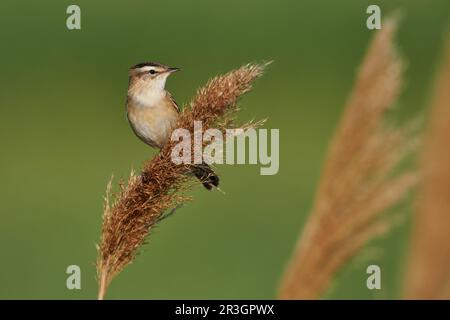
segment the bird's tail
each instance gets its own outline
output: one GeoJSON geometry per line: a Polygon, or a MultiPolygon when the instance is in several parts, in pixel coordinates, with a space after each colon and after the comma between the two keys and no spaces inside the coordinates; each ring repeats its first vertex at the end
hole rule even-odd
{"type": "Polygon", "coordinates": [[[202,164],[196,165],[194,166],[192,171],[195,176],[201,181],[203,185],[206,189],[210,190],[214,187],[218,188],[219,184],[219,178],[210,166],[204,162],[202,164]]]}

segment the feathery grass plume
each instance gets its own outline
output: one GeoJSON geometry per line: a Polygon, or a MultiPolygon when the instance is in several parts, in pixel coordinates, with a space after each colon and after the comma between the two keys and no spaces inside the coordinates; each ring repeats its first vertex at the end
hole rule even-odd
{"type": "MultiPolygon", "coordinates": [[[[167,210],[178,207],[182,203],[190,199],[179,193],[191,187],[192,183],[188,183],[191,178],[187,173],[193,170],[187,165],[175,165],[171,159],[171,152],[177,141],[169,141],[155,157],[147,162],[139,176],[132,173],[126,186],[122,185],[112,204],[110,204],[110,197],[111,183],[108,184],[104,210],[100,243],[98,249],[97,271],[99,284],[99,299],[103,299],[107,288],[112,279],[127,265],[133,261],[139,248],[144,242],[146,237],[158,221],[165,217],[167,210]]],[[[203,131],[213,126],[223,132],[234,124],[234,118],[238,110],[237,101],[239,97],[251,90],[253,81],[261,76],[267,64],[248,64],[224,75],[213,78],[202,88],[198,91],[195,98],[183,111],[176,127],[187,129],[193,137],[194,131],[194,121],[201,121],[203,131]]],[[[245,124],[243,128],[248,128],[250,124],[245,124]]]]}
{"type": "Polygon", "coordinates": [[[421,161],[422,180],[417,198],[417,208],[413,221],[413,226],[410,255],[404,284],[405,290],[404,294],[406,299],[450,299],[450,149],[448,145],[450,134],[450,38],[449,36],[446,52],[431,105],[431,113],[421,161]]]}
{"type": "Polygon", "coordinates": [[[414,172],[393,173],[393,169],[402,161],[412,148],[406,141],[407,129],[387,125],[383,120],[384,113],[393,105],[400,91],[403,67],[393,43],[397,22],[392,17],[383,23],[383,28],[376,33],[359,72],[354,88],[332,142],[324,167],[312,210],[302,235],[281,283],[279,294],[280,299],[317,299],[325,292],[337,271],[373,237],[387,230],[391,223],[382,213],[399,202],[405,194],[416,182],[417,178],[414,172]]]}

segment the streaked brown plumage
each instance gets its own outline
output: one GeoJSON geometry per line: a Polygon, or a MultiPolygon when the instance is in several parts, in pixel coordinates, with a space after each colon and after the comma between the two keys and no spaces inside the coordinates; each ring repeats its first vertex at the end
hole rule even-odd
{"type": "MultiPolygon", "coordinates": [[[[172,73],[178,70],[178,68],[172,68],[155,62],[139,63],[131,68],[129,74],[130,75],[127,99],[127,117],[134,132],[142,141],[152,147],[161,149],[168,141],[177,123],[180,111],[178,106],[168,91],[165,90],[165,84],[168,76],[172,73]]],[[[193,167],[192,172],[203,184],[208,190],[218,186],[219,180],[217,176],[214,172],[206,163],[193,167]]]]}

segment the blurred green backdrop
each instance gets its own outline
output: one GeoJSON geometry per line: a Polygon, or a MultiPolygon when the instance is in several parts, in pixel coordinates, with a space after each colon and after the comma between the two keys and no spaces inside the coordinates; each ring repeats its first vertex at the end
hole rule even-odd
{"type": "MultiPolygon", "coordinates": [[[[353,82],[355,73],[373,33],[365,28],[368,4],[380,4],[383,15],[400,8],[403,18],[398,38],[400,49],[408,62],[407,81],[400,103],[400,116],[421,112],[426,104],[439,57],[443,32],[449,20],[450,4],[448,0],[360,1],[235,0],[219,1],[130,1],[114,3],[110,1],[17,1],[3,0],[0,5],[1,70],[0,75],[0,128],[2,148],[0,176],[0,298],[92,299],[96,297],[95,264],[105,186],[112,173],[117,177],[127,177],[131,168],[139,169],[143,162],[156,153],[134,137],[125,118],[124,109],[128,67],[140,61],[154,60],[184,69],[169,80],[168,87],[180,105],[186,102],[208,78],[250,61],[275,60],[264,78],[258,81],[254,91],[243,99],[241,119],[269,117],[266,128],[280,128],[280,172],[274,176],[260,176],[258,166],[219,166],[225,196],[218,192],[208,193],[199,187],[194,193],[195,200],[158,227],[135,262],[113,281],[106,298],[193,299],[252,298],[259,299],[274,298],[278,282],[311,206],[315,188],[328,144],[353,82]],[[82,31],[66,30],[66,7],[73,3],[79,4],[82,12],[82,31]],[[82,272],[82,290],[66,290],[66,267],[71,264],[80,265],[82,272]]],[[[398,298],[407,244],[407,223],[383,239],[376,241],[340,273],[327,298],[398,298]],[[365,269],[370,262],[382,267],[382,291],[367,291],[365,269]]]]}

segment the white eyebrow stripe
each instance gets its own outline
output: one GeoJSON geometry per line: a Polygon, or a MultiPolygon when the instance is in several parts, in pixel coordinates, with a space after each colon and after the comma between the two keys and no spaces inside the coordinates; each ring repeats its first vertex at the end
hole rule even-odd
{"type": "Polygon", "coordinates": [[[144,66],[146,67],[141,67],[140,70],[142,71],[146,71],[155,70],[157,69],[153,66],[144,66]]]}

